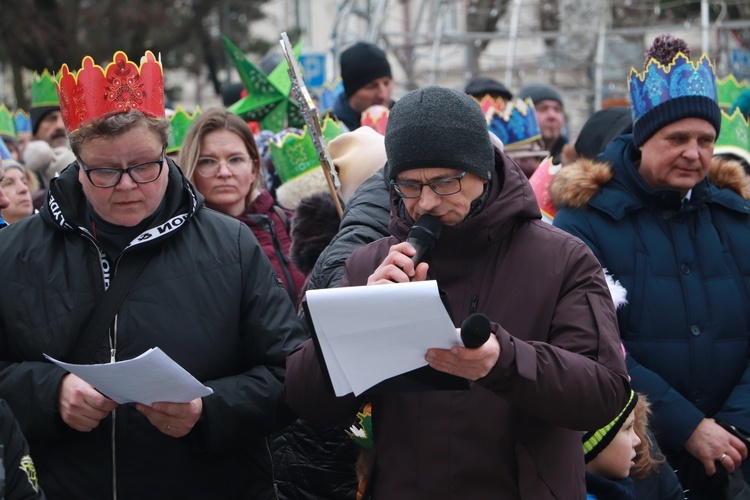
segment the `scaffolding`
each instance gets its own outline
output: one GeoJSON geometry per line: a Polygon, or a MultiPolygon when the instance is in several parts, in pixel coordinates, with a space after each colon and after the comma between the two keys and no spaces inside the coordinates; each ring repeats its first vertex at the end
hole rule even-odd
{"type": "Polygon", "coordinates": [[[750,68],[733,65],[731,31],[750,29],[750,20],[727,20],[725,2],[701,0],[700,17],[677,24],[655,24],[612,28],[611,5],[608,0],[568,1],[558,0],[565,8],[560,17],[582,15],[572,9],[588,9],[580,23],[573,17],[567,31],[540,31],[538,20],[539,6],[544,7],[545,0],[506,0],[504,13],[493,32],[469,32],[466,23],[468,0],[340,0],[329,40],[328,75],[336,74],[339,51],[355,40],[366,40],[382,46],[398,64],[400,71],[395,80],[396,87],[405,92],[428,84],[437,84],[461,88],[472,76],[492,76],[513,90],[530,81],[542,81],[556,85],[562,90],[574,126],[579,119],[581,124],[590,113],[608,104],[627,101],[627,76],[631,67],[642,68],[644,46],[660,33],[671,33],[686,38],[696,52],[708,52],[714,60],[719,77],[733,72],[742,77],[750,76],[750,68]],[[713,22],[709,18],[709,4],[724,6],[713,22]],[[472,60],[472,48],[486,43],[476,62],[472,60]]]}

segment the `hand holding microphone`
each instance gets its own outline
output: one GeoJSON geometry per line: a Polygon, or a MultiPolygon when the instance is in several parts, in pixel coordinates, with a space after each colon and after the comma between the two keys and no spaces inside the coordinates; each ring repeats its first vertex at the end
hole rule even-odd
{"type": "Polygon", "coordinates": [[[383,284],[397,282],[405,282],[415,278],[415,274],[408,266],[408,258],[412,261],[415,271],[417,266],[422,260],[427,252],[433,248],[440,236],[442,229],[442,224],[438,218],[428,214],[423,214],[409,230],[406,241],[391,247],[389,255],[368,279],[368,284],[383,284]],[[416,251],[415,255],[409,257],[404,250],[409,247],[406,243],[412,246],[416,251]]]}
{"type": "Polygon", "coordinates": [[[460,332],[464,347],[456,346],[450,349],[429,349],[426,355],[426,360],[433,369],[475,381],[487,375],[497,363],[501,351],[499,341],[492,335],[490,322],[486,315],[475,313],[469,316],[462,322],[460,332]]]}
{"type": "Polygon", "coordinates": [[[416,254],[411,257],[415,267],[421,262],[427,251],[432,249],[435,245],[440,236],[442,229],[442,224],[438,218],[428,214],[423,214],[410,229],[406,241],[412,245],[416,249],[416,254]]]}
{"type": "Polygon", "coordinates": [[[465,347],[470,348],[476,348],[480,347],[488,340],[491,333],[491,323],[486,315],[479,313],[473,313],[462,322],[460,331],[460,335],[465,347]]]}

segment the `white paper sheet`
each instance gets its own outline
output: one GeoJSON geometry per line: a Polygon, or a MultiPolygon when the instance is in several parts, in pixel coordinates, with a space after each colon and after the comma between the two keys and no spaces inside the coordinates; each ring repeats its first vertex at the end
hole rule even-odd
{"type": "Polygon", "coordinates": [[[155,402],[187,403],[194,399],[212,394],[214,390],[205,386],[163,352],[160,348],[156,347],[133,359],[111,363],[88,365],[70,364],[55,359],[45,354],[47,359],[89,383],[101,393],[120,404],[137,402],[151,406],[155,402]]]}
{"type": "Polygon", "coordinates": [[[311,290],[306,293],[307,304],[336,396],[342,396],[351,393],[358,395],[381,381],[427,365],[424,358],[429,347],[447,349],[455,345],[462,345],[460,338],[440,299],[437,282],[429,281],[311,290]]]}

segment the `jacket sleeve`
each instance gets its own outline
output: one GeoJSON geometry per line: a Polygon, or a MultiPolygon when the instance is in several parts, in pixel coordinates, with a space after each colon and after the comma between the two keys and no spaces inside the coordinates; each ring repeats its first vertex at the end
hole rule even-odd
{"type": "Polygon", "coordinates": [[[280,428],[286,423],[282,418],[286,418],[283,400],[283,388],[286,356],[306,337],[304,326],[298,318],[291,300],[278,280],[269,260],[247,227],[241,223],[238,240],[241,256],[243,288],[241,302],[240,334],[242,338],[243,358],[247,368],[243,373],[206,382],[214,391],[214,395],[204,399],[204,424],[210,450],[236,448],[238,444],[256,440],[280,428]]]}
{"type": "MultiPolygon", "coordinates": [[[[4,360],[0,365],[0,390],[8,404],[13,406],[18,420],[22,426],[22,432],[31,439],[53,439],[60,436],[61,432],[68,432],[60,417],[58,409],[58,396],[60,384],[67,372],[58,366],[48,362],[36,361],[13,362],[4,360]]],[[[2,339],[0,345],[0,359],[8,359],[7,349],[2,339]]],[[[5,338],[6,332],[0,332],[0,339],[5,338]]]]}
{"type": "Polygon", "coordinates": [[[714,415],[715,418],[729,422],[747,433],[750,432],[750,358],[741,378],[728,397],[720,411],[714,415]]]}
{"type": "Polygon", "coordinates": [[[0,400],[0,432],[2,436],[2,461],[4,469],[4,482],[3,486],[4,498],[14,500],[28,500],[45,498],[40,488],[34,464],[31,457],[28,444],[10,408],[5,401],[0,400]]]}
{"type": "Polygon", "coordinates": [[[331,427],[353,417],[361,406],[361,402],[351,394],[343,397],[336,397],[330,387],[319,360],[317,350],[312,339],[308,339],[299,346],[287,359],[287,377],[285,385],[285,395],[287,403],[300,417],[314,425],[324,427],[331,427]]]}
{"type": "Polygon", "coordinates": [[[574,248],[570,253],[563,273],[564,277],[553,312],[546,341],[527,341],[520,339],[500,326],[496,333],[501,347],[501,354],[493,370],[478,382],[496,392],[513,404],[542,420],[550,420],[563,427],[579,430],[598,429],[612,421],[625,405],[629,392],[629,385],[621,348],[615,309],[600,266],[589,250],[579,242],[573,242],[574,248]]]}

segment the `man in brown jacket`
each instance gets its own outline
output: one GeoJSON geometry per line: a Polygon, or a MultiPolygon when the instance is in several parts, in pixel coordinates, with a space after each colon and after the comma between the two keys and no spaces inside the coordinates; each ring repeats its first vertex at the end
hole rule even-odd
{"type": "Polygon", "coordinates": [[[470,380],[469,390],[393,392],[369,396],[335,398],[328,390],[313,342],[307,341],[287,358],[286,398],[291,407],[311,423],[331,425],[352,416],[367,398],[372,402],[374,450],[368,473],[368,496],[386,499],[496,498],[511,499],[584,499],[585,489],[581,431],[599,428],[612,421],[625,404],[630,391],[621,351],[614,307],[600,265],[586,246],[579,240],[541,222],[534,195],[521,169],[492,145],[480,107],[467,95],[440,87],[429,87],[409,93],[392,108],[386,135],[387,177],[391,182],[391,235],[357,250],[348,260],[342,286],[434,279],[445,294],[456,325],[477,311],[491,319],[493,335],[479,348],[430,349],[424,354],[431,368],[470,380]],[[410,258],[416,251],[405,240],[410,227],[426,213],[438,218],[444,227],[436,245],[415,268],[410,258]]]}

